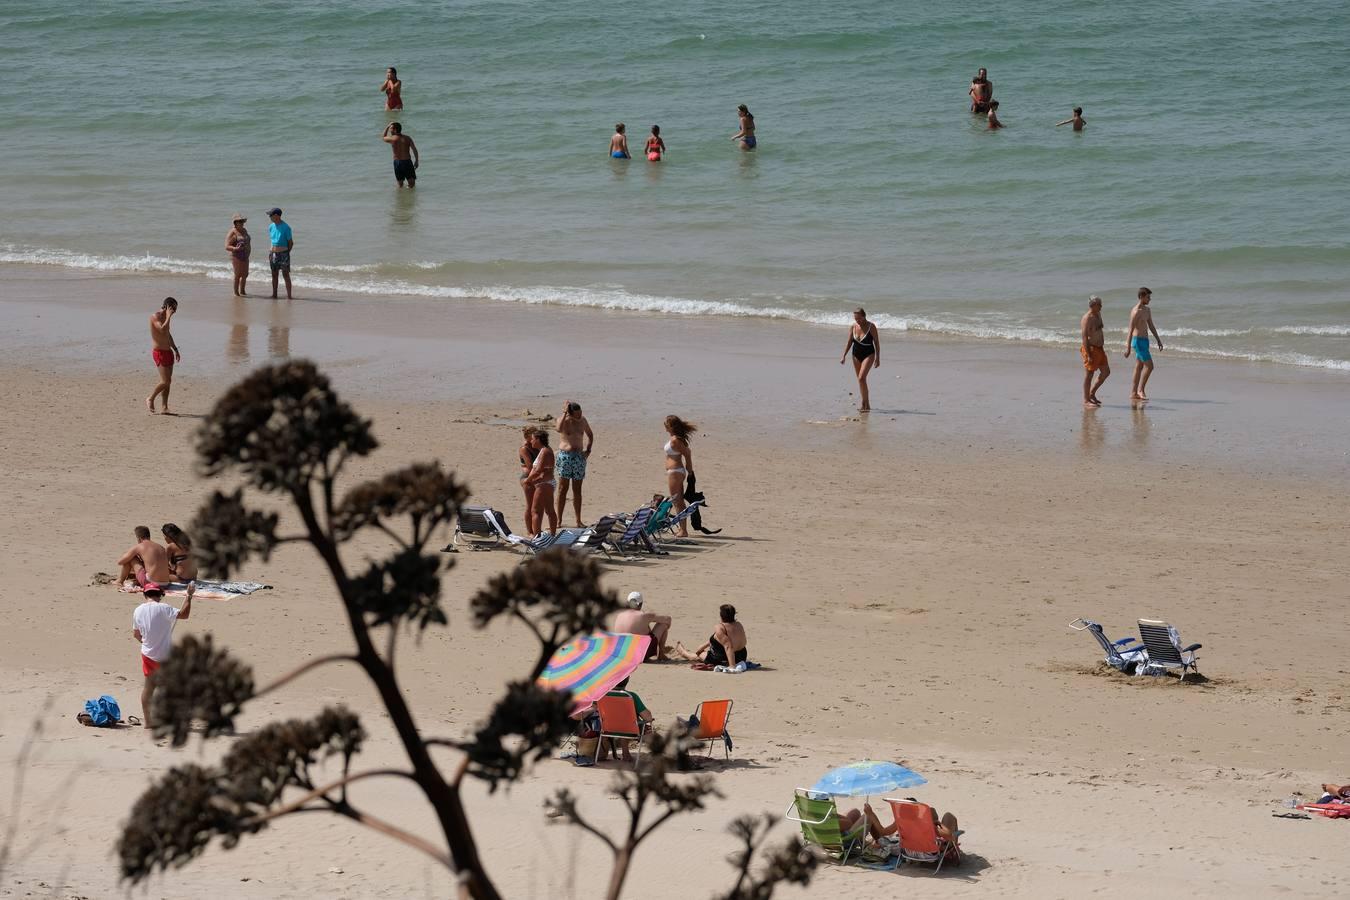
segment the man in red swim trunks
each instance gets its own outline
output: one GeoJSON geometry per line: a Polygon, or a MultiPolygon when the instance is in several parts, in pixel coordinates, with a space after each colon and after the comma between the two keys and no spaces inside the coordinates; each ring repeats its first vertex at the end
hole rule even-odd
{"type": "Polygon", "coordinates": [[[170,326],[172,317],[177,313],[178,301],[171,296],[164,300],[161,308],[150,316],[150,327],[152,342],[152,357],[159,374],[160,380],[150,396],[146,400],[148,411],[152,414],[156,414],[155,399],[163,395],[161,413],[169,414],[169,398],[174,364],[181,361],[181,355],[171,333],[170,326]]]}

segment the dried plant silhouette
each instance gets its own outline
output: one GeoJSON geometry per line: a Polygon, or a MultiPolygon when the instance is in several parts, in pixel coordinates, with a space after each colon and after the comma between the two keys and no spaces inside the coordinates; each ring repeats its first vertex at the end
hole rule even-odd
{"type": "MultiPolygon", "coordinates": [[[[267,686],[256,687],[250,667],[205,637],[187,636],[156,675],[154,734],[182,747],[198,731],[205,740],[229,733],[245,705],[320,667],[344,662],[360,666],[375,688],[406,755],[406,767],[354,769],[366,734],[356,714],[341,706],[324,708],[311,718],[270,723],[237,740],[217,765],[184,764],[169,770],[139,798],[118,841],[121,875],[132,884],[156,872],[188,864],[216,840],[228,850],[280,817],[321,810],[350,819],[427,854],[455,874],[461,896],[487,900],[500,896],[480,858],[459,789],[464,776],[480,778],[494,791],[546,756],[572,731],[569,696],[539,688],[534,681],[558,647],[598,628],[619,606],[616,595],[602,588],[595,562],[566,550],[543,555],[493,579],[470,600],[472,624],[479,629],[504,616],[528,629],[540,646],[530,672],[508,686],[485,720],[465,739],[422,736],[395,673],[399,634],[449,623],[440,603],[441,577],[454,563],[427,549],[434,532],[451,524],[469,493],[440,463],[416,463],[338,493],[346,464],[378,447],[370,424],[342,402],[313,363],[296,360],[260,369],[227,391],[201,426],[195,446],[203,476],[233,475],[248,488],[289,501],[304,529],[294,534],[278,534],[279,516],[248,507],[244,488],[208,497],[192,525],[201,570],[210,577],[227,578],[248,561],[287,543],[308,543],[325,564],[353,639],[353,651],[312,659],[267,686]],[[420,835],[358,807],[347,794],[351,783],[376,778],[405,779],[418,787],[438,820],[440,836],[420,835]],[[394,544],[390,556],[359,571],[349,569],[341,550],[354,536],[374,530],[394,544]],[[433,746],[459,751],[448,773],[432,757],[433,746]]],[[[619,791],[633,819],[625,835],[612,839],[579,817],[575,800],[564,791],[554,800],[563,817],[607,841],[616,856],[609,896],[617,899],[636,846],[673,815],[699,809],[715,791],[706,777],[669,778],[687,759],[680,734],[655,739],[650,763],[642,772],[621,774],[619,791]]],[[[799,847],[775,854],[761,876],[750,875],[750,857],[764,835],[747,824],[738,834],[746,846],[734,898],[768,897],[778,881],[805,883],[811,872],[799,847]]]]}

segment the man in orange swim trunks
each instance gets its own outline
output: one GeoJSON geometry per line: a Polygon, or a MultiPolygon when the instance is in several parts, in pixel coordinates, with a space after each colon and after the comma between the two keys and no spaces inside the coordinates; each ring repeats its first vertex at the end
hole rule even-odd
{"type": "Polygon", "coordinates": [[[170,323],[178,308],[178,301],[171,296],[164,300],[161,308],[150,316],[150,326],[152,341],[152,358],[160,377],[159,382],[146,401],[147,407],[151,414],[156,413],[155,399],[162,395],[162,413],[169,413],[169,399],[174,363],[181,361],[181,355],[171,333],[170,323]]]}
{"type": "Polygon", "coordinates": [[[1109,362],[1104,347],[1103,322],[1101,317],[1102,299],[1096,295],[1091,295],[1088,308],[1080,322],[1081,342],[1080,350],[1085,370],[1083,385],[1083,401],[1086,408],[1096,408],[1102,405],[1095,395],[1110,374],[1109,362]],[[1092,384],[1094,371],[1097,375],[1096,383],[1092,384]]]}

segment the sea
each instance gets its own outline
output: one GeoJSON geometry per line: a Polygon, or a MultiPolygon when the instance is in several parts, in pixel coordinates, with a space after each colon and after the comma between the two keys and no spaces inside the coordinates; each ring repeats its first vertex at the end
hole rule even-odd
{"type": "Polygon", "coordinates": [[[862,305],[884,332],[1073,346],[1089,293],[1104,296],[1107,328],[1121,336],[1138,287],[1148,285],[1167,352],[1350,371],[1350,135],[1341,95],[1350,39],[1346,2],[1007,0],[995,4],[881,0],[606,3],[465,0],[36,2],[0,3],[0,192],[0,264],[230,277],[224,244],[232,213],[245,213],[255,241],[254,284],[265,280],[266,209],[281,206],[294,231],[297,284],[379,297],[395,312],[402,296],[587,306],[628,314],[794,319],[821,326],[823,346],[836,353],[852,309],[862,305]],[[395,119],[416,142],[422,159],[416,191],[397,191],[381,130],[395,119]],[[987,67],[1006,128],[992,133],[968,110],[967,85],[978,67],[987,67]],[[747,154],[731,141],[742,102],[755,114],[759,148],[747,154]],[[388,113],[379,90],[387,65],[399,69],[406,109],[388,113]],[[636,159],[615,162],[605,152],[615,122],[625,122],[636,159]],[[670,151],[658,164],[636,152],[657,123],[670,151]],[[1087,129],[1055,126],[1081,105],[1087,129]]]}

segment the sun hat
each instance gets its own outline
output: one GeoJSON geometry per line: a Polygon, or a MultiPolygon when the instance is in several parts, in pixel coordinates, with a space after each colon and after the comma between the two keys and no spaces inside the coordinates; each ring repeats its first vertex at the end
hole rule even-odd
{"type": "Polygon", "coordinates": [[[641,592],[633,591],[628,595],[627,604],[631,609],[641,609],[643,605],[643,596],[641,592]]]}
{"type": "Polygon", "coordinates": [[[142,591],[144,595],[156,594],[163,595],[164,591],[161,585],[155,582],[147,582],[143,587],[142,591]]]}
{"type": "Polygon", "coordinates": [[[235,213],[232,218],[232,222],[247,222],[247,217],[240,213],[235,213]]]}

